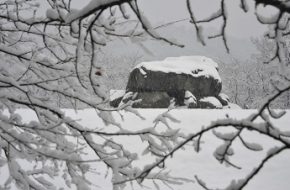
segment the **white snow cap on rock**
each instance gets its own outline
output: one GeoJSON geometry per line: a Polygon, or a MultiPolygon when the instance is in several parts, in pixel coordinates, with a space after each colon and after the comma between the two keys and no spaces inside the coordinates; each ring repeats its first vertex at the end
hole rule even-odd
{"type": "Polygon", "coordinates": [[[220,92],[219,97],[224,100],[229,101],[231,99],[228,97],[229,96],[223,93],[221,93],[220,92]]]}
{"type": "Polygon", "coordinates": [[[205,64],[209,66],[214,66],[217,70],[218,68],[218,64],[215,62],[210,58],[203,56],[182,56],[178,57],[168,57],[163,60],[168,61],[189,61],[194,62],[200,64],[205,64]]]}
{"type": "Polygon", "coordinates": [[[187,105],[193,104],[196,105],[197,103],[196,97],[189,91],[185,91],[185,97],[184,104],[187,105]]]}
{"type": "Polygon", "coordinates": [[[219,102],[217,98],[208,96],[209,97],[204,97],[199,100],[201,102],[207,102],[213,105],[217,108],[222,108],[222,104],[219,102]]]}
{"type": "Polygon", "coordinates": [[[126,94],[126,91],[124,90],[116,90],[112,89],[111,91],[110,89],[110,99],[111,101],[122,97],[126,94]]]}
{"type": "Polygon", "coordinates": [[[183,56],[179,57],[169,57],[163,60],[164,61],[159,61],[143,62],[137,65],[134,69],[137,68],[144,73],[143,67],[147,70],[153,71],[157,71],[167,73],[186,74],[191,75],[194,77],[201,77],[199,76],[211,77],[219,81],[221,81],[221,79],[219,75],[217,70],[218,68],[218,64],[211,59],[204,56],[183,56]]]}

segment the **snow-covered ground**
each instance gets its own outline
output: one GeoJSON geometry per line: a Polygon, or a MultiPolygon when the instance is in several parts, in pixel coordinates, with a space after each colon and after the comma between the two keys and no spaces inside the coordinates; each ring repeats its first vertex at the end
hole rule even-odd
{"type": "MultiPolygon", "coordinates": [[[[194,179],[195,174],[206,183],[211,188],[221,188],[225,187],[234,179],[240,179],[246,176],[264,157],[269,149],[275,146],[279,146],[279,144],[272,140],[255,132],[248,132],[244,131],[243,136],[247,141],[259,143],[263,146],[263,151],[259,152],[252,152],[246,149],[237,141],[234,145],[235,154],[231,161],[243,168],[240,170],[220,164],[213,155],[214,151],[222,142],[215,137],[211,132],[203,136],[203,141],[200,152],[196,153],[192,144],[187,145],[185,149],[178,152],[171,158],[166,161],[167,170],[170,170],[172,175],[178,177],[182,177],[194,179]]],[[[290,186],[290,151],[285,151],[267,163],[260,173],[248,185],[245,190],[255,190],[259,189],[268,190],[287,190],[290,186]]],[[[181,109],[177,110],[172,110],[170,114],[182,122],[178,123],[170,123],[171,128],[176,129],[180,128],[183,133],[187,134],[197,132],[203,126],[207,126],[213,120],[220,118],[224,118],[227,114],[231,117],[242,118],[254,112],[256,110],[216,110],[181,109]]],[[[136,130],[153,126],[153,121],[157,115],[167,111],[164,109],[140,109],[139,112],[147,119],[143,120],[131,113],[120,112],[123,116],[124,120],[122,120],[119,113],[114,113],[115,119],[120,122],[123,128],[131,130],[136,130]]],[[[118,129],[114,126],[105,126],[102,121],[98,118],[96,112],[90,109],[76,111],[72,110],[65,110],[66,114],[73,118],[83,125],[92,129],[105,127],[107,131],[114,131],[118,129]]],[[[139,160],[134,165],[143,166],[154,161],[150,155],[140,156],[146,146],[139,137],[129,137],[114,137],[114,140],[123,144],[126,149],[139,154],[139,160]]],[[[101,163],[97,163],[95,166],[99,174],[88,176],[100,189],[108,190],[112,189],[111,180],[111,171],[107,172],[106,167],[101,163]]],[[[290,131],[290,110],[282,119],[273,122],[284,130],[290,131]]],[[[173,190],[187,190],[192,189],[197,190],[202,188],[196,183],[185,183],[181,185],[173,185],[173,190]]],[[[31,111],[21,109],[17,111],[23,118],[27,122],[35,118],[31,111]]],[[[7,173],[0,172],[0,185],[8,174],[7,173]]],[[[144,184],[152,189],[157,188],[150,182],[145,181],[144,184]]],[[[134,190],[142,189],[135,183],[134,190]]],[[[161,185],[160,189],[164,190],[169,188],[161,185]]],[[[158,128],[164,128],[164,124],[159,124],[158,128]]],[[[126,189],[132,189],[129,184],[126,189]]]]}

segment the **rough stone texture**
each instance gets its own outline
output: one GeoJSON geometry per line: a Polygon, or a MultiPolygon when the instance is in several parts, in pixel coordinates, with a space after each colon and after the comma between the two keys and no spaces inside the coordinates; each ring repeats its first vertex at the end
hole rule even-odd
{"type": "Polygon", "coordinates": [[[170,104],[170,99],[169,95],[165,92],[138,92],[137,96],[136,96],[135,100],[141,99],[142,101],[134,103],[133,106],[135,108],[168,108],[170,104]]]}
{"type": "Polygon", "coordinates": [[[226,94],[222,93],[221,93],[217,96],[215,97],[220,101],[223,106],[227,106],[228,105],[230,100],[229,99],[229,98],[226,94]]]}
{"type": "Polygon", "coordinates": [[[184,103],[188,108],[197,108],[197,100],[195,96],[190,92],[189,91],[185,91],[185,95],[183,104],[184,103]]]}
{"type": "Polygon", "coordinates": [[[172,96],[177,97],[175,98],[180,99],[180,97],[184,97],[184,91],[187,90],[189,91],[197,97],[216,96],[220,93],[222,86],[221,82],[212,77],[208,76],[202,76],[194,77],[190,75],[182,73],[179,74],[175,73],[167,73],[159,71],[154,71],[148,70],[143,67],[142,69],[146,72],[146,76],[141,72],[139,68],[136,68],[131,72],[126,89],[126,91],[141,92],[146,92],[163,91],[167,92],[172,96]]]}
{"type": "Polygon", "coordinates": [[[110,106],[114,107],[118,107],[126,92],[124,91],[126,90],[110,90],[110,106]]]}
{"type": "Polygon", "coordinates": [[[120,103],[121,102],[123,97],[121,97],[111,100],[110,101],[110,106],[114,107],[118,107],[120,103]]]}
{"type": "Polygon", "coordinates": [[[198,108],[198,104],[196,103],[191,103],[189,104],[188,104],[187,108],[191,109],[198,108]]]}
{"type": "Polygon", "coordinates": [[[134,68],[130,74],[126,89],[126,94],[121,98],[119,97],[111,100],[110,105],[117,108],[120,104],[128,102],[130,100],[135,100],[142,99],[132,105],[137,108],[167,108],[170,104],[170,100],[174,101],[176,106],[184,106],[190,108],[203,108],[220,109],[228,105],[229,105],[229,99],[227,95],[220,93],[222,88],[222,83],[218,71],[218,64],[211,59],[203,56],[186,56],[182,57],[175,57],[167,58],[162,61],[145,62],[141,63],[134,68]],[[132,94],[136,94],[133,97],[132,94]]]}

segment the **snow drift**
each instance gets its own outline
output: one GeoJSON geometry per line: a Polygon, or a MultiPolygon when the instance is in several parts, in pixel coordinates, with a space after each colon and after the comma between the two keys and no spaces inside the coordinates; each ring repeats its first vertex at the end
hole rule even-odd
{"type": "MultiPolygon", "coordinates": [[[[234,144],[235,155],[231,159],[243,169],[238,169],[221,164],[216,160],[213,154],[223,142],[210,133],[203,135],[203,142],[199,154],[194,149],[194,145],[186,146],[184,150],[179,151],[166,161],[166,169],[171,172],[174,176],[194,179],[196,174],[207,183],[210,187],[217,188],[223,188],[233,180],[238,180],[243,178],[264,158],[268,151],[277,146],[282,145],[272,139],[260,134],[249,131],[243,131],[247,141],[261,144],[263,147],[263,151],[249,151],[239,142],[234,144]]],[[[192,110],[179,109],[171,111],[171,115],[182,122],[178,123],[168,121],[171,129],[180,129],[180,132],[187,134],[195,133],[205,126],[208,126],[212,121],[224,118],[226,114],[231,118],[241,119],[253,114],[257,110],[192,110]]],[[[268,190],[278,189],[280,190],[287,189],[290,185],[289,177],[290,173],[289,151],[276,157],[274,160],[267,163],[258,176],[247,186],[246,190],[255,190],[259,189],[268,190]]],[[[124,129],[138,131],[153,125],[155,117],[167,110],[162,109],[140,109],[139,112],[146,119],[142,119],[131,113],[121,111],[121,114],[117,112],[113,112],[114,119],[121,124],[124,129]]],[[[114,132],[119,129],[112,125],[106,126],[98,115],[97,117],[94,109],[87,109],[75,111],[67,108],[64,112],[67,116],[75,119],[80,125],[85,126],[89,129],[96,129],[108,132],[114,132]]],[[[147,145],[140,137],[128,136],[115,136],[113,140],[120,143],[130,151],[138,154],[139,159],[134,162],[133,166],[143,167],[155,161],[154,155],[146,154],[142,154],[147,145]]],[[[106,165],[102,162],[97,162],[92,165],[91,172],[87,177],[93,184],[99,186],[91,189],[113,189],[112,184],[112,171],[107,169],[106,165]]],[[[162,184],[159,188],[163,190],[177,189],[188,189],[203,190],[196,181],[195,183],[172,184],[172,189],[162,184]]],[[[28,123],[38,118],[32,110],[24,109],[19,109],[15,112],[22,116],[24,123],[28,123]]],[[[273,123],[279,125],[281,130],[289,130],[290,114],[288,110],[286,114],[283,118],[276,120],[272,120],[273,123]]],[[[61,189],[68,189],[62,177],[53,177],[51,182],[61,189]]],[[[2,166],[0,176],[0,186],[4,184],[9,175],[7,166],[2,166]]],[[[136,183],[133,183],[133,188],[128,184],[124,190],[142,190],[147,189],[140,186],[136,183]]],[[[152,181],[144,181],[143,185],[152,189],[157,189],[152,181]]],[[[161,123],[157,127],[158,130],[163,130],[167,127],[161,123]]],[[[89,158],[96,159],[94,152],[90,150],[89,158]]],[[[220,132],[227,134],[230,132],[228,128],[223,128],[220,132]]],[[[29,163],[25,163],[27,169],[31,169],[29,163]]],[[[73,184],[70,189],[78,189],[73,184]]],[[[96,141],[101,141],[101,138],[97,138],[96,141]]]]}

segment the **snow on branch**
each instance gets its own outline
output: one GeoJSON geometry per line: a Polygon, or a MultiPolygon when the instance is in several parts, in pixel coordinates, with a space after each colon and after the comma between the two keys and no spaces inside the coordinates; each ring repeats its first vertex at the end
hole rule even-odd
{"type": "Polygon", "coordinates": [[[120,7],[123,3],[133,1],[131,0],[91,0],[85,7],[80,10],[71,12],[66,16],[65,21],[66,23],[70,23],[78,19],[80,19],[80,20],[97,12],[100,10],[103,10],[107,8],[112,7],[115,5],[120,5],[120,7]]]}
{"type": "MultiPolygon", "coordinates": [[[[255,3],[255,14],[257,19],[261,24],[270,25],[268,32],[265,36],[270,39],[275,40],[276,44],[276,50],[273,56],[267,63],[271,62],[277,59],[282,65],[289,65],[289,55],[287,55],[287,50],[285,42],[285,38],[289,35],[289,21],[290,5],[287,1],[271,0],[253,0],[255,3]],[[276,13],[273,15],[269,15],[265,16],[258,11],[259,7],[262,9],[266,7],[271,7],[276,9],[276,13]]],[[[191,0],[187,0],[187,7],[190,17],[190,21],[194,26],[196,30],[197,39],[204,45],[205,44],[204,35],[202,29],[203,24],[214,22],[218,19],[222,19],[222,23],[220,26],[219,31],[217,34],[207,37],[210,39],[221,37],[225,46],[226,51],[229,52],[230,50],[227,40],[226,31],[228,24],[228,17],[230,16],[228,13],[227,2],[224,0],[220,0],[220,5],[215,12],[204,18],[200,19],[195,18],[192,4],[191,0]]],[[[251,7],[249,7],[248,2],[244,0],[240,0],[240,8],[247,14],[251,7]]]]}
{"type": "Polygon", "coordinates": [[[207,37],[210,39],[221,37],[225,46],[227,52],[231,51],[230,50],[228,46],[226,35],[227,17],[227,11],[226,2],[223,0],[221,0],[220,6],[216,12],[212,13],[209,17],[199,20],[198,21],[195,17],[194,19],[194,13],[191,6],[190,0],[187,0],[187,8],[190,15],[191,21],[191,23],[193,23],[195,27],[197,36],[199,41],[204,45],[205,45],[203,34],[203,31],[201,30],[201,26],[199,26],[199,24],[212,22],[213,21],[220,18],[223,20],[223,23],[220,28],[220,32],[217,34],[207,37]]]}
{"type": "MultiPolygon", "coordinates": [[[[255,131],[280,143],[280,147],[272,150],[255,170],[239,182],[234,182],[228,188],[235,187],[242,188],[261,170],[266,162],[271,158],[290,148],[289,133],[280,130],[273,124],[272,120],[281,118],[286,112],[277,112],[271,109],[271,102],[290,89],[288,76],[284,75],[287,86],[281,87],[275,86],[277,93],[266,102],[258,112],[247,118],[238,120],[231,118],[221,119],[212,123],[196,133],[189,135],[182,134],[179,129],[172,129],[169,122],[180,123],[177,119],[167,111],[157,116],[152,125],[142,130],[127,130],[117,122],[111,112],[123,110],[133,113],[142,119],[146,119],[141,114],[132,108],[132,102],[125,103],[118,108],[112,109],[107,107],[108,99],[102,81],[103,72],[102,65],[98,60],[99,50],[114,38],[126,37],[133,38],[140,37],[144,40],[146,34],[152,38],[179,47],[183,45],[163,37],[154,30],[166,25],[153,27],[138,5],[136,0],[93,0],[82,9],[76,11],[71,8],[71,0],[46,1],[51,8],[47,10],[45,17],[38,17],[37,11],[41,11],[38,1],[7,0],[0,3],[0,19],[1,23],[0,40],[0,54],[2,58],[0,68],[0,167],[6,164],[10,175],[5,184],[9,188],[13,183],[20,189],[54,189],[54,184],[50,182],[57,176],[64,179],[67,189],[74,185],[80,189],[88,189],[92,186],[86,175],[90,170],[90,162],[101,162],[113,173],[112,180],[115,189],[122,189],[126,183],[135,181],[140,184],[145,180],[153,181],[157,189],[160,183],[170,185],[193,181],[188,179],[173,177],[166,169],[166,160],[172,157],[187,144],[194,141],[196,151],[200,151],[201,143],[205,133],[212,131],[217,138],[224,142],[215,152],[215,157],[221,163],[240,168],[230,157],[235,153],[232,144],[238,140],[246,148],[252,151],[260,151],[264,148],[257,142],[251,142],[243,135],[243,131],[255,131]],[[92,129],[80,124],[77,120],[68,117],[61,108],[91,108],[96,111],[96,115],[107,126],[114,128],[113,132],[97,125],[92,129]],[[119,137],[140,139],[144,144],[143,156],[149,155],[157,160],[141,169],[134,165],[139,156],[134,152],[130,152],[123,144],[114,139],[119,137]],[[19,108],[31,109],[35,116],[35,120],[25,124],[24,119],[15,112],[19,108]],[[27,170],[18,160],[25,160],[34,166],[27,170]],[[225,133],[217,130],[224,127],[232,128],[233,132],[225,133]],[[93,152],[93,157],[87,156],[93,152]],[[263,120],[258,124],[257,119],[263,120]]],[[[259,16],[257,18],[261,23],[274,25],[273,31],[266,36],[276,41],[276,50],[273,57],[270,61],[277,59],[285,64],[289,61],[287,53],[287,47],[283,39],[289,35],[288,28],[289,20],[285,13],[289,14],[289,3],[282,1],[255,0],[256,3],[274,6],[280,10],[279,16],[268,20],[259,16]]],[[[211,38],[221,37],[228,52],[226,30],[228,17],[226,1],[222,0],[216,12],[203,19],[199,20],[195,17],[190,0],[186,3],[191,20],[196,30],[198,39],[205,44],[201,25],[218,19],[222,20],[220,32],[211,38]]],[[[241,0],[241,8],[245,11],[249,10],[246,0],[241,0]]],[[[205,188],[206,184],[196,177],[196,181],[205,188]]]]}
{"type": "MultiPolygon", "coordinates": [[[[262,146],[257,143],[251,143],[247,142],[242,135],[242,131],[245,130],[255,131],[272,139],[281,143],[282,147],[275,150],[268,154],[257,168],[242,180],[238,182],[233,182],[229,187],[224,189],[233,189],[232,187],[236,187],[234,189],[242,189],[256,175],[257,175],[267,161],[271,158],[277,155],[281,152],[286,149],[290,149],[290,141],[283,136],[285,135],[289,137],[287,132],[282,132],[276,127],[265,117],[266,111],[270,109],[269,104],[282,94],[290,90],[290,86],[288,86],[282,89],[281,89],[266,102],[257,113],[255,113],[246,118],[239,120],[230,118],[222,119],[213,122],[208,126],[204,128],[198,132],[188,136],[182,141],[174,147],[166,154],[159,154],[160,158],[156,162],[145,167],[143,171],[137,176],[133,179],[142,181],[155,169],[165,165],[166,160],[173,157],[175,153],[181,149],[186,145],[192,141],[197,142],[195,146],[200,146],[202,135],[210,131],[214,132],[215,136],[224,141],[224,144],[217,148],[215,153],[215,157],[222,163],[224,162],[229,165],[235,168],[240,169],[240,167],[230,161],[228,158],[234,154],[234,152],[232,148],[232,144],[235,140],[239,139],[246,148],[253,151],[258,151],[262,150],[262,146]],[[219,132],[214,131],[219,128],[223,128],[226,127],[232,127],[235,131],[231,133],[227,134],[217,133],[219,132]],[[261,122],[255,121],[260,117],[264,120],[261,122]]],[[[284,114],[274,115],[269,112],[269,116],[275,119],[280,118],[284,114]]],[[[210,189],[206,187],[204,182],[197,178],[198,183],[205,189],[210,189]]]]}
{"type": "Polygon", "coordinates": [[[142,12],[139,8],[137,2],[137,0],[133,0],[132,2],[129,2],[129,4],[131,8],[135,14],[142,25],[142,27],[146,32],[148,35],[157,40],[163,41],[171,45],[172,45],[183,48],[185,46],[181,44],[172,40],[168,40],[168,39],[161,36],[157,33],[151,25],[149,21],[142,12]]]}

